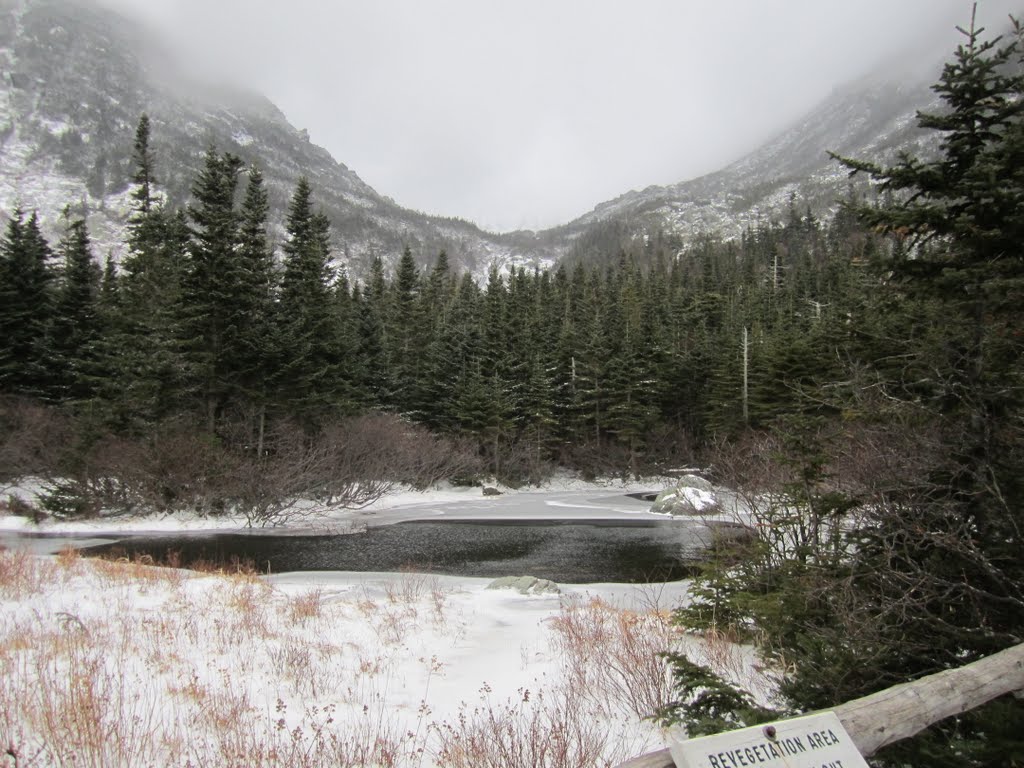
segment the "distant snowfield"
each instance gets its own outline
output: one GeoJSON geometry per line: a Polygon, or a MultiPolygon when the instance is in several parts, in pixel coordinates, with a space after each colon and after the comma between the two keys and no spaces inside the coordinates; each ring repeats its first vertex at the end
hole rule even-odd
{"type": "MultiPolygon", "coordinates": [[[[730,678],[754,683],[768,697],[771,686],[759,681],[751,650],[686,633],[670,621],[670,611],[688,600],[688,583],[562,585],[560,595],[533,595],[487,588],[491,580],[406,573],[302,572],[268,576],[210,575],[130,563],[87,560],[70,553],[43,555],[65,545],[59,534],[97,536],[139,531],[233,530],[239,523],[184,516],[154,520],[46,524],[47,539],[17,536],[37,529],[26,519],[1,518],[0,553],[0,709],[15,716],[0,720],[0,742],[51,757],[32,764],[55,765],[57,744],[69,744],[85,761],[109,766],[233,764],[229,751],[245,764],[278,765],[511,766],[610,765],[665,744],[665,734],[646,717],[670,695],[670,679],[657,653],[673,647],[715,664],[730,678]],[[77,719],[59,726],[62,708],[84,706],[74,699],[83,689],[102,691],[92,714],[120,746],[89,744],[89,731],[77,719]]],[[[657,483],[590,485],[563,483],[548,489],[483,498],[479,488],[396,493],[367,508],[330,516],[330,524],[383,524],[407,519],[650,518],[649,505],[625,494],[660,489],[657,483]]]]}

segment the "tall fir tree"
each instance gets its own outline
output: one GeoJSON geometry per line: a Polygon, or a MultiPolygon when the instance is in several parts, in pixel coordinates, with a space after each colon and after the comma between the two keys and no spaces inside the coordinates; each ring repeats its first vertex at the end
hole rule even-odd
{"type": "Polygon", "coordinates": [[[280,359],[282,364],[276,374],[276,388],[288,409],[312,426],[316,418],[331,410],[351,408],[351,403],[339,401],[338,394],[341,363],[338,357],[332,304],[329,223],[323,213],[313,212],[312,190],[307,179],[300,178],[287,211],[286,226],[288,238],[283,247],[285,255],[277,320],[281,349],[280,359]]]}
{"type": "Polygon", "coordinates": [[[59,249],[64,262],[56,293],[53,316],[48,328],[50,339],[48,346],[49,362],[51,369],[51,399],[81,407],[94,399],[105,373],[100,367],[99,344],[103,330],[99,293],[101,277],[100,269],[93,256],[86,220],[77,218],[69,224],[59,249]]]}
{"type": "Polygon", "coordinates": [[[182,285],[182,329],[188,357],[207,432],[216,432],[218,418],[232,396],[237,394],[241,372],[237,370],[237,360],[240,356],[241,336],[245,331],[244,306],[253,300],[246,294],[250,288],[238,247],[239,215],[235,203],[238,175],[243,162],[235,156],[209,148],[206,154],[205,163],[192,188],[192,203],[187,207],[191,225],[191,238],[182,285]]]}
{"type": "Polygon", "coordinates": [[[416,390],[421,359],[421,349],[417,348],[420,340],[421,320],[419,299],[421,288],[421,277],[411,250],[406,246],[399,260],[388,301],[386,317],[389,361],[388,367],[392,378],[391,404],[397,411],[416,417],[420,415],[414,413],[418,400],[416,390]]]}
{"type": "Polygon", "coordinates": [[[111,374],[102,394],[108,409],[108,419],[116,428],[146,433],[156,422],[181,412],[185,400],[189,376],[182,341],[180,301],[189,231],[183,214],[170,212],[156,192],[153,158],[149,146],[149,121],[144,114],[136,133],[134,159],[133,211],[129,219],[127,242],[128,251],[121,265],[122,273],[117,281],[117,311],[102,343],[103,365],[111,374]]]}
{"type": "Polygon", "coordinates": [[[22,211],[16,210],[9,222],[0,246],[0,391],[34,397],[44,397],[50,388],[47,344],[48,338],[47,329],[53,305],[53,274],[51,262],[52,252],[40,230],[38,216],[34,213],[26,219],[22,211]]]}
{"type": "MultiPolygon", "coordinates": [[[[1024,75],[1018,66],[1024,59],[1017,40],[983,39],[973,24],[934,88],[947,109],[919,116],[920,126],[941,133],[939,157],[927,161],[907,156],[891,167],[847,158],[841,161],[855,173],[868,172],[894,200],[890,206],[855,205],[854,210],[868,226],[901,238],[910,235],[909,247],[894,248],[886,268],[886,290],[913,305],[936,308],[942,323],[914,336],[915,346],[897,350],[905,356],[902,376],[888,383],[893,392],[928,410],[943,426],[950,444],[944,467],[933,467],[931,479],[942,489],[921,508],[931,530],[950,532],[943,558],[910,559],[896,574],[903,579],[954,580],[959,586],[944,591],[940,605],[927,605],[914,626],[932,636],[933,654],[921,663],[930,670],[1017,642],[1024,631],[1024,594],[1007,586],[1024,584],[1024,540],[1019,535],[1022,519],[1011,499],[1024,498],[1024,430],[1019,425],[1024,406],[1024,343],[1018,331],[1024,321],[1024,256],[1020,245],[1024,228],[1024,75]],[[983,637],[973,631],[978,625],[989,628],[983,637]]],[[[884,551],[884,534],[871,540],[884,551]]]]}
{"type": "Polygon", "coordinates": [[[277,338],[278,328],[274,320],[277,280],[274,265],[274,256],[267,233],[269,204],[262,172],[253,164],[248,170],[245,196],[240,209],[237,252],[239,291],[232,323],[235,330],[231,344],[227,350],[227,367],[232,373],[232,384],[242,401],[241,408],[252,417],[245,420],[251,425],[249,443],[255,446],[257,455],[262,456],[267,423],[267,410],[271,400],[272,376],[282,348],[277,338]]]}

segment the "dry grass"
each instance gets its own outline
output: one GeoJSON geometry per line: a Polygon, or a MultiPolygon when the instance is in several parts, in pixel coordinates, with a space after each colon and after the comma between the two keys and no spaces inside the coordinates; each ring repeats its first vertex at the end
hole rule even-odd
{"type": "Polygon", "coordinates": [[[665,669],[655,654],[674,638],[663,612],[624,612],[600,601],[567,602],[548,627],[560,669],[556,678],[509,701],[493,702],[486,686],[475,705],[435,716],[430,709],[431,682],[449,674],[447,661],[407,645],[413,629],[457,642],[472,622],[450,608],[450,595],[436,578],[406,574],[372,598],[366,593],[330,598],[321,588],[287,596],[244,567],[212,575],[191,575],[178,569],[153,567],[146,559],[84,560],[70,550],[50,559],[0,550],[0,596],[11,608],[0,613],[0,749],[10,749],[0,768],[59,766],[278,766],[282,768],[480,766],[556,768],[613,764],[644,749],[639,718],[650,713],[665,690],[665,669]],[[418,684],[423,703],[394,708],[394,690],[418,684]]]}
{"type": "Polygon", "coordinates": [[[288,618],[291,622],[302,625],[322,617],[324,608],[324,597],[322,589],[318,588],[296,597],[287,603],[288,613],[288,618]]]}
{"type": "Polygon", "coordinates": [[[664,612],[637,612],[617,608],[598,598],[583,601],[566,601],[559,616],[552,622],[558,648],[565,663],[568,676],[574,689],[600,706],[607,707],[612,702],[626,705],[631,713],[641,719],[652,716],[655,710],[671,698],[671,676],[661,654],[674,648],[681,635],[664,612]]]}
{"type": "Polygon", "coordinates": [[[51,561],[35,557],[25,551],[0,548],[0,596],[12,600],[21,600],[43,591],[46,584],[56,577],[56,565],[51,561]]]}
{"type": "Polygon", "coordinates": [[[445,721],[431,726],[437,741],[435,757],[438,765],[448,768],[580,768],[584,766],[612,766],[631,756],[629,744],[610,745],[610,734],[606,724],[587,708],[583,699],[563,690],[552,695],[520,689],[518,700],[497,704],[489,702],[489,689],[481,691],[481,703],[470,710],[464,707],[454,722],[445,721]]]}

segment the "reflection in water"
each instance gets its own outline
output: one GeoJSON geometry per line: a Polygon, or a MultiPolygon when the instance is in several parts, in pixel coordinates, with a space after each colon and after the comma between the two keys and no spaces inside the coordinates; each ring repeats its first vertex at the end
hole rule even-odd
{"type": "Polygon", "coordinates": [[[131,556],[147,554],[160,561],[173,551],[185,567],[199,560],[218,562],[251,561],[257,570],[275,572],[325,570],[366,571],[413,571],[479,577],[530,575],[563,583],[630,582],[678,580],[692,574],[694,561],[707,543],[708,529],[694,521],[651,522],[583,521],[422,522],[416,521],[372,528],[360,534],[325,536],[227,535],[126,538],[116,544],[88,549],[86,554],[107,554],[118,551],[131,556]]]}

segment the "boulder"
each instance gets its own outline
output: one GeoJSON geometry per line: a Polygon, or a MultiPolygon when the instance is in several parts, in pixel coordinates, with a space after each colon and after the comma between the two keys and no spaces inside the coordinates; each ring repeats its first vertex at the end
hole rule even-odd
{"type": "Polygon", "coordinates": [[[560,588],[553,581],[530,576],[509,576],[496,579],[488,585],[486,589],[513,589],[524,595],[556,595],[561,593],[560,588]]]}
{"type": "Polygon", "coordinates": [[[712,484],[706,480],[696,475],[683,475],[674,487],[662,491],[657,497],[651,509],[653,513],[666,514],[674,516],[705,515],[717,513],[720,509],[719,500],[712,484]]]}
{"type": "Polygon", "coordinates": [[[711,482],[700,476],[692,474],[685,474],[680,477],[676,484],[676,488],[683,487],[692,488],[713,494],[715,490],[711,482]]]}
{"type": "Polygon", "coordinates": [[[500,491],[496,488],[488,486],[484,486],[483,489],[483,496],[495,496],[502,495],[500,491]]]}

